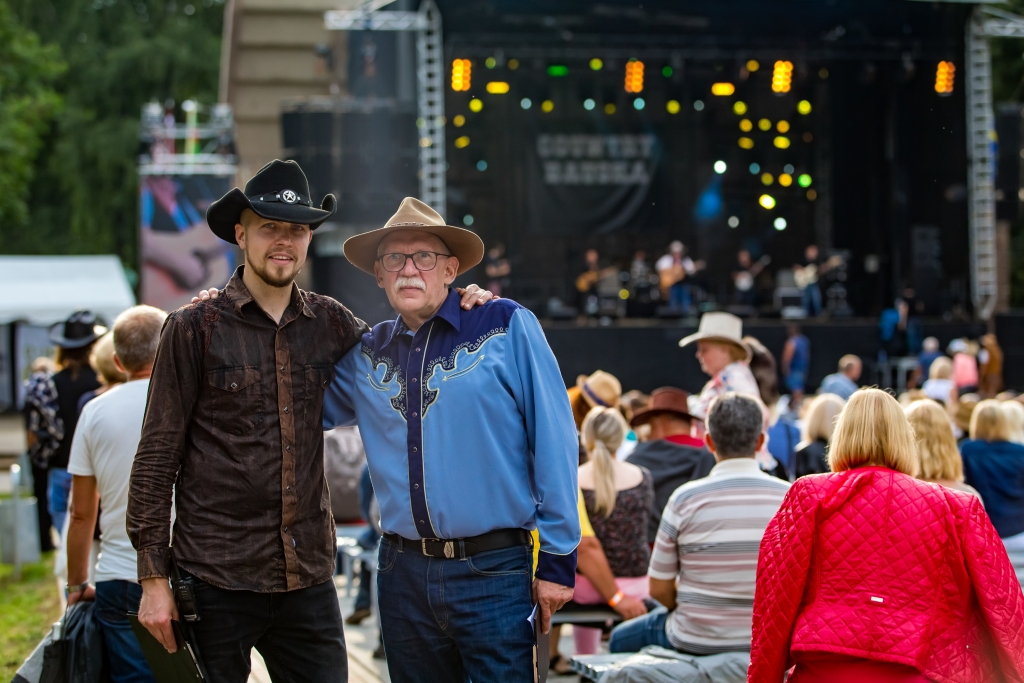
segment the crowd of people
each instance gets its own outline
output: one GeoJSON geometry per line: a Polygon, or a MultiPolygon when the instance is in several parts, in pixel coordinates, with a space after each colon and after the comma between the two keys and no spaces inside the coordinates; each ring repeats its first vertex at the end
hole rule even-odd
{"type": "MultiPolygon", "coordinates": [[[[274,162],[210,207],[207,220],[216,235],[241,247],[246,261],[225,286],[170,314],[142,305],[122,313],[108,333],[89,312],[78,312],[52,331],[58,365],[40,369],[28,382],[27,425],[39,494],[64,547],[68,604],[94,601],[113,681],[153,681],[127,612],[170,652],[179,646],[170,622],[182,620],[208,680],[245,682],[252,648],[261,651],[274,680],[343,681],[348,678],[345,637],[334,585],[336,543],[324,467],[324,429],[356,424],[367,454],[362,501],[378,551],[379,620],[391,678],[396,681],[534,680],[537,638],[550,637],[550,669],[568,670],[551,617],[568,602],[609,606],[622,622],[607,634],[611,652],[634,652],[651,645],[696,655],[749,651],[749,681],[798,681],[877,681],[1024,680],[1024,595],[1009,556],[1024,557],[1024,405],[989,378],[1002,358],[994,337],[973,353],[968,340],[950,345],[951,358],[927,341],[921,363],[926,382],[897,399],[880,389],[858,387],[861,359],[845,355],[814,396],[806,396],[810,344],[793,328],[780,363],[731,313],[711,312],[678,345],[693,349],[709,381],[697,392],[675,387],[626,392],[613,374],[598,370],[566,388],[538,320],[527,309],[478,288],[450,289],[455,277],[485,259],[483,241],[408,198],[386,225],[346,241],[345,256],[382,286],[399,317],[370,329],[339,303],[294,286],[314,229],[334,212],[333,196],[312,207],[305,178],[295,162],[274,162]]],[[[575,626],[576,654],[599,652],[604,629],[575,626]]],[[[494,279],[508,276],[493,252],[494,279]]]]}

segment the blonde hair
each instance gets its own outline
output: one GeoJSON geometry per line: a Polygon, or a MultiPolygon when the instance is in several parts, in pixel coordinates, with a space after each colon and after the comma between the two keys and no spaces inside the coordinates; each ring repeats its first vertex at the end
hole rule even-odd
{"type": "Polygon", "coordinates": [[[1008,424],[1008,429],[1009,441],[1020,444],[1024,444],[1024,405],[1014,399],[1004,400],[1000,403],[1000,407],[1006,417],[1008,424]]]}
{"type": "Polygon", "coordinates": [[[796,448],[801,448],[817,440],[829,441],[833,434],[837,418],[844,406],[844,402],[839,396],[829,393],[825,393],[814,398],[811,402],[806,414],[801,432],[802,441],[796,448]]]}
{"type": "Polygon", "coordinates": [[[920,401],[913,403],[906,408],[906,416],[914,432],[920,464],[919,478],[930,481],[964,481],[962,458],[959,452],[949,416],[940,405],[932,401],[920,401]]]}
{"type": "Polygon", "coordinates": [[[127,375],[118,368],[114,361],[114,353],[113,332],[108,332],[98,339],[93,346],[89,360],[92,367],[101,377],[106,385],[113,385],[127,381],[127,375]]]}
{"type": "Polygon", "coordinates": [[[828,459],[831,471],[838,472],[868,465],[886,467],[915,477],[920,466],[913,431],[900,405],[891,395],[879,389],[865,388],[854,393],[840,414],[830,444],[828,459]]]}
{"type": "Polygon", "coordinates": [[[979,402],[975,408],[971,417],[969,433],[971,439],[983,440],[988,442],[1001,441],[1008,441],[1010,436],[1010,427],[1006,415],[1001,408],[1000,402],[992,399],[988,399],[979,402]]]}
{"type": "Polygon", "coordinates": [[[929,369],[929,379],[951,379],[953,374],[953,363],[951,359],[945,356],[941,356],[934,359],[929,369]]]}
{"type": "Polygon", "coordinates": [[[614,453],[622,443],[629,428],[620,412],[616,408],[595,407],[586,414],[581,427],[582,442],[589,454],[593,469],[595,497],[595,513],[607,518],[614,510],[617,494],[614,470],[614,453]]]}

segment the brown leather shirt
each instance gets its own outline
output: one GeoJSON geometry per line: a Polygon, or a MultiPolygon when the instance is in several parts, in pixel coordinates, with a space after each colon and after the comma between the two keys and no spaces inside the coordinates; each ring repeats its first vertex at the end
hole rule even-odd
{"type": "Polygon", "coordinates": [[[262,592],[285,592],[331,580],[335,563],[335,530],[324,469],[322,415],[324,391],[334,377],[334,364],[369,328],[335,300],[293,288],[292,301],[278,324],[258,306],[241,280],[242,267],[238,268],[218,299],[186,306],[170,314],[163,329],[152,376],[142,437],[132,470],[127,515],[128,534],[138,553],[138,579],[168,576],[172,490],[176,508],[173,539],[174,559],[179,566],[216,587],[262,592]]]}

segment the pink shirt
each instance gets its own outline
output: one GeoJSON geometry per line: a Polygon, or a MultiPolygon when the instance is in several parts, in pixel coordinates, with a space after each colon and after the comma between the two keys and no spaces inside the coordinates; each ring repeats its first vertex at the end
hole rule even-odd
{"type": "Polygon", "coordinates": [[[971,387],[977,387],[978,383],[978,369],[976,359],[971,355],[964,353],[956,353],[953,358],[953,379],[958,388],[971,387]]]}

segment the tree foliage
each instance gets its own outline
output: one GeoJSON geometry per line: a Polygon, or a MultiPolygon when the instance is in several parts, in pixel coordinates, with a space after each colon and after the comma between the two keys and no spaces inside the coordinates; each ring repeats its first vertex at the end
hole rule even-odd
{"type": "Polygon", "coordinates": [[[0,246],[3,253],[115,253],[128,268],[137,267],[138,195],[137,157],[140,108],[149,101],[194,99],[206,103],[216,102],[224,0],[0,0],[24,26],[37,33],[54,53],[59,50],[68,68],[54,84],[64,106],[55,114],[42,139],[29,186],[28,217],[15,229],[5,229],[0,246]]]}

